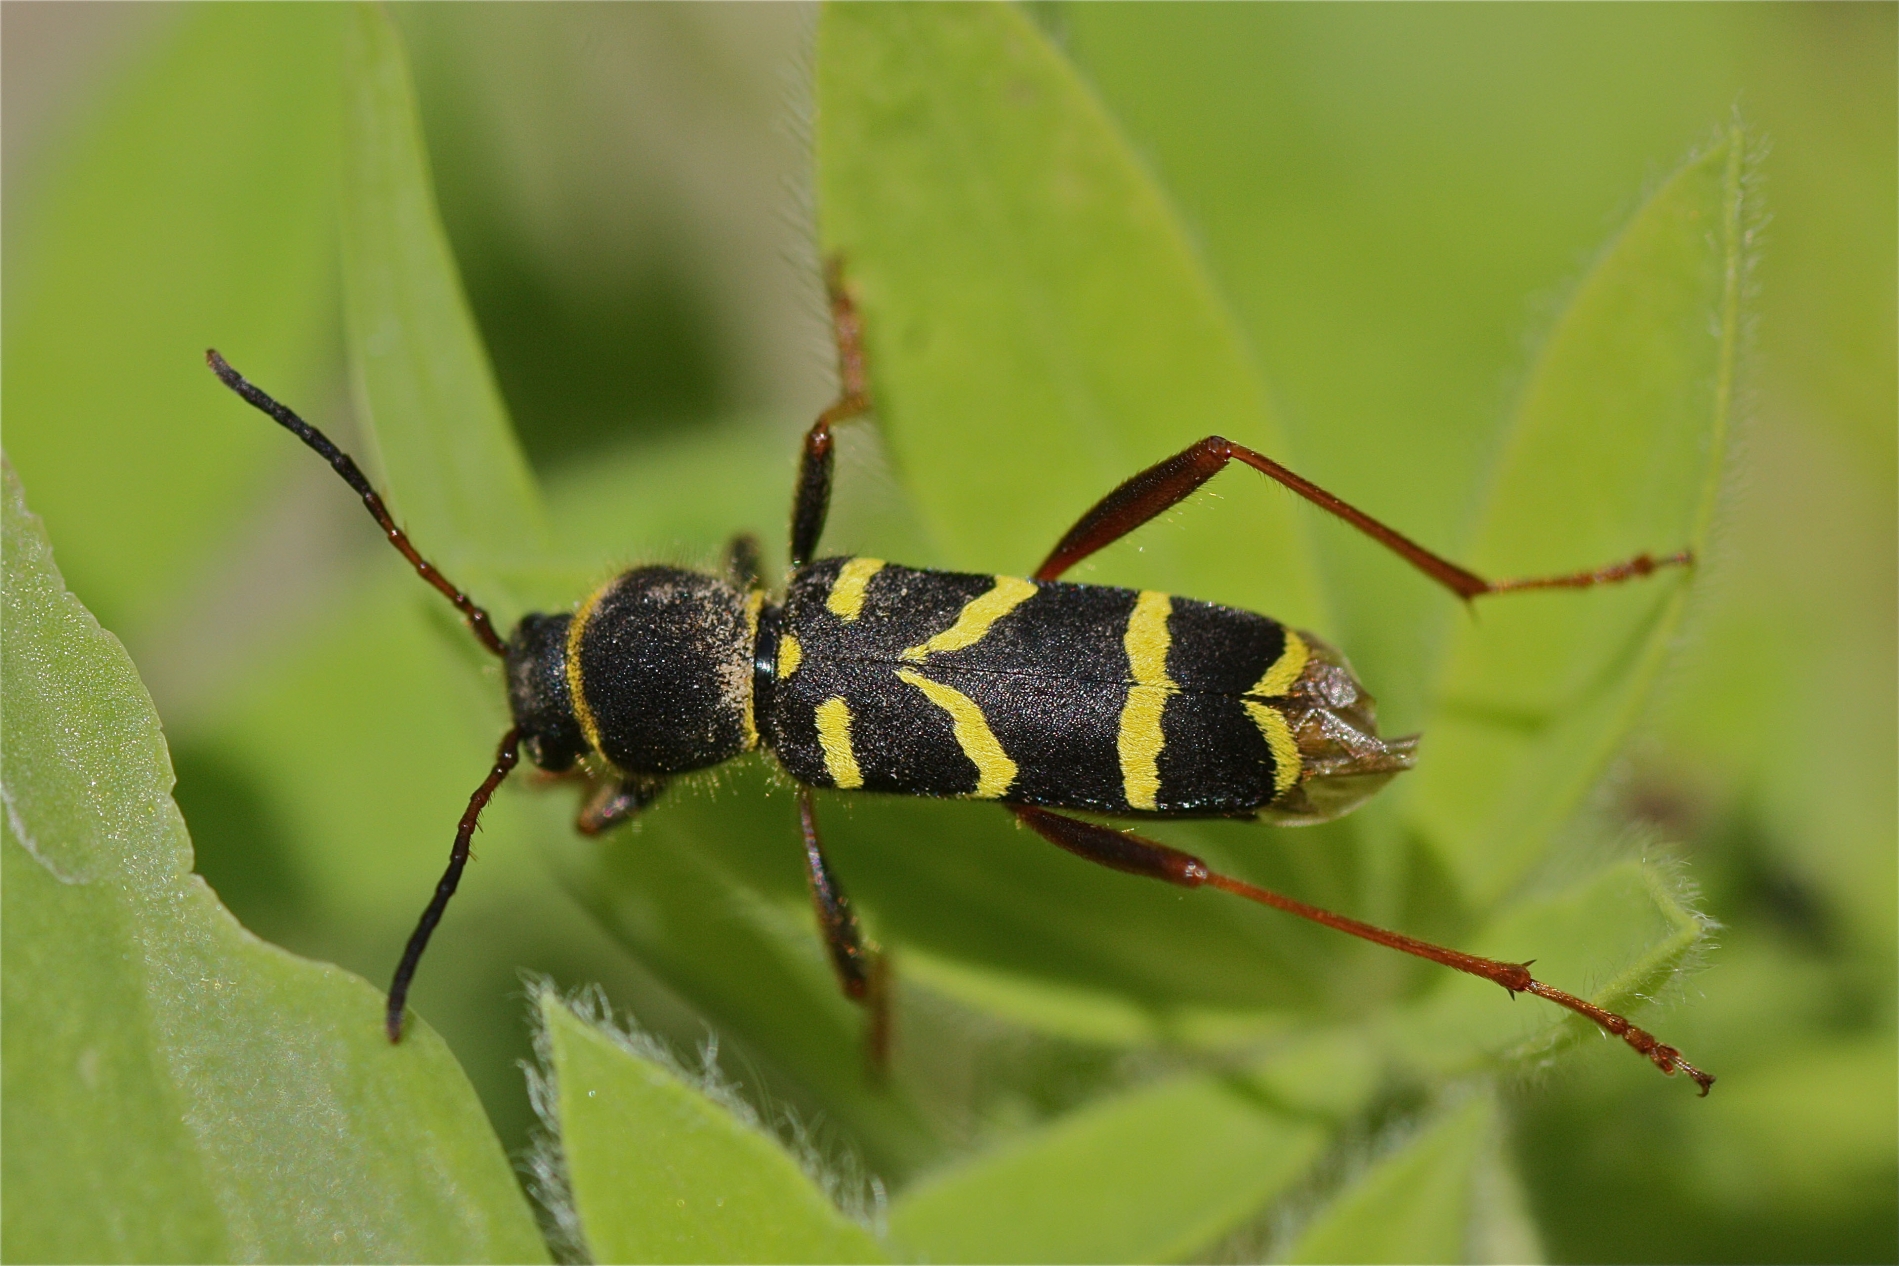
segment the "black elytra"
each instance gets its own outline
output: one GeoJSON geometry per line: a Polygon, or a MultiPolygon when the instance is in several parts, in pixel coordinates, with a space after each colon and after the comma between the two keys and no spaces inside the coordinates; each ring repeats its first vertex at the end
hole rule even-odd
{"type": "MultiPolygon", "coordinates": [[[[1250,612],[1124,588],[921,570],[859,558],[832,558],[801,568],[788,587],[780,623],[775,702],[760,726],[765,742],[792,776],[809,785],[942,797],[968,797],[1113,814],[1247,817],[1290,801],[1308,802],[1296,734],[1318,703],[1305,679],[1316,641],[1250,612]],[[862,604],[842,615],[836,596],[857,580],[862,604]],[[1141,652],[1128,647],[1147,635],[1154,672],[1137,673],[1141,652]]],[[[1409,743],[1400,740],[1376,769],[1387,776],[1409,764],[1409,743]]]]}
{"type": "Polygon", "coordinates": [[[793,509],[789,573],[779,602],[771,601],[758,576],[756,542],[736,537],[723,575],[649,565],[620,573],[569,612],[525,615],[504,644],[484,611],[419,556],[349,456],[210,352],[209,364],[227,385],[323,455],[360,496],[395,548],[461,611],[485,646],[502,658],[513,724],[461,819],[447,868],[398,965],[383,1019],[391,1042],[401,1038],[407,992],[422,953],[459,882],[479,814],[522,751],[542,770],[582,774],[594,787],[576,826],[594,835],[652,805],[670,779],[764,748],[796,782],[813,910],[844,993],[868,1007],[867,1050],[874,1069],[884,1068],[890,1031],[887,960],[867,938],[821,848],[811,788],[995,801],[1041,838],[1095,864],[1188,887],[1209,886],[1566,1006],[1621,1038],[1667,1073],[1683,1072],[1706,1090],[1714,1079],[1620,1016],[1534,979],[1525,964],[1480,958],[1331,913],[1212,870],[1198,858],[1142,836],[1067,816],[1064,809],[1131,818],[1242,817],[1296,825],[1346,813],[1415,761],[1416,737],[1381,738],[1374,703],[1336,649],[1262,615],[1162,593],[1060,581],[1065,570],[1182,501],[1234,459],[1253,467],[1383,544],[1460,597],[1614,583],[1692,561],[1687,552],[1550,577],[1494,583],[1445,560],[1255,451],[1213,435],[1128,479],[1080,517],[1031,578],[924,570],[860,556],[813,559],[827,514],[833,467],[832,426],[869,408],[858,314],[835,272],[830,290],[843,390],[805,435],[793,509]]]}

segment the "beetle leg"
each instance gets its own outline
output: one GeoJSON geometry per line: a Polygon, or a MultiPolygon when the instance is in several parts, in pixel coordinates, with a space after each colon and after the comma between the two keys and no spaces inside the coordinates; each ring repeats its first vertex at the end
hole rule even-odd
{"type": "Polygon", "coordinates": [[[1465,600],[1489,594],[1551,588],[1584,588],[1648,575],[1661,567],[1692,564],[1692,552],[1684,551],[1658,559],[1646,553],[1610,566],[1564,575],[1493,582],[1449,561],[1262,454],[1216,435],[1210,436],[1125,481],[1084,514],[1054,548],[1034,575],[1037,580],[1056,580],[1065,570],[1179,504],[1235,459],[1263,473],[1311,503],[1347,522],[1465,600]]]}
{"type": "Polygon", "coordinates": [[[1186,888],[1210,886],[1360,938],[1494,982],[1513,994],[1526,991],[1580,1014],[1621,1039],[1667,1074],[1684,1073],[1706,1094],[1716,1078],[1695,1068],[1675,1050],[1620,1016],[1576,996],[1541,983],[1530,974],[1527,963],[1510,963],[1463,953],[1339,915],[1214,871],[1197,857],[1143,837],[1031,806],[1008,806],[1018,821],[1050,842],[1085,859],[1127,873],[1160,879],[1186,888]]]}
{"type": "Polygon", "coordinates": [[[578,813],[575,826],[578,832],[589,837],[596,836],[631,819],[658,797],[668,783],[665,778],[645,776],[624,778],[599,784],[578,813]]]}
{"type": "Polygon", "coordinates": [[[841,261],[834,257],[827,266],[826,279],[838,357],[839,395],[806,432],[799,467],[791,526],[790,565],[794,569],[808,563],[818,547],[828,512],[834,464],[832,426],[869,410],[868,381],[862,345],[862,325],[853,300],[843,282],[841,261]]]}
{"type": "Polygon", "coordinates": [[[810,791],[800,786],[798,796],[809,886],[815,911],[840,985],[847,996],[867,1008],[866,1053],[872,1072],[880,1077],[887,1065],[890,1031],[887,957],[864,937],[850,902],[823,855],[810,791]]]}
{"type": "Polygon", "coordinates": [[[729,582],[742,592],[748,592],[761,586],[760,543],[752,533],[737,533],[727,541],[724,554],[724,571],[729,582]]]}

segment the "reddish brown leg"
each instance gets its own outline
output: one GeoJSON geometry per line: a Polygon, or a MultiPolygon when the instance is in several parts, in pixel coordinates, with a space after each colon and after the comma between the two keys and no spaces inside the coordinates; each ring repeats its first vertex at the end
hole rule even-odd
{"type": "Polygon", "coordinates": [[[400,1041],[407,994],[421,957],[457,886],[470,854],[472,837],[482,812],[498,787],[517,764],[521,730],[512,727],[499,742],[493,768],[473,794],[461,820],[452,846],[449,864],[409,940],[394,976],[388,996],[385,1018],[386,1033],[392,1044],[400,1041]]]}
{"type": "Polygon", "coordinates": [[[874,1074],[881,1075],[887,1065],[890,1031],[887,963],[884,955],[865,940],[849,900],[823,856],[810,790],[800,787],[798,794],[808,880],[813,904],[835,970],[844,993],[867,1009],[866,1057],[874,1074]]]}
{"type": "Polygon", "coordinates": [[[608,781],[598,785],[578,813],[575,824],[577,832],[590,837],[596,836],[633,818],[664,791],[668,781],[664,777],[643,776],[608,781]]]}
{"type": "Polygon", "coordinates": [[[794,569],[809,562],[818,545],[828,512],[834,463],[832,425],[868,411],[870,407],[867,376],[862,346],[862,326],[855,305],[843,282],[841,262],[834,258],[828,263],[826,277],[838,355],[839,397],[821,414],[806,434],[798,473],[791,528],[790,564],[794,569]]]}
{"type": "Polygon", "coordinates": [[[1645,553],[1623,563],[1570,575],[1491,582],[1443,558],[1260,453],[1219,436],[1210,436],[1127,480],[1090,509],[1061,540],[1034,575],[1037,580],[1054,580],[1069,568],[1181,502],[1235,459],[1256,469],[1390,549],[1425,574],[1466,600],[1489,594],[1551,588],[1583,588],[1647,575],[1663,566],[1691,564],[1692,553],[1684,551],[1659,559],[1645,553]]]}
{"type": "Polygon", "coordinates": [[[1532,978],[1527,963],[1510,963],[1479,957],[1392,932],[1306,904],[1211,870],[1199,858],[1142,837],[1029,806],[1008,806],[1019,821],[1050,842],[1088,860],[1132,874],[1161,879],[1183,887],[1210,886],[1360,938],[1498,983],[1513,996],[1521,991],[1534,994],[1578,1013],[1620,1038],[1670,1076],[1679,1070],[1695,1082],[1704,1097],[1716,1079],[1683,1059],[1678,1050],[1664,1044],[1623,1017],[1532,978]]]}
{"type": "Polygon", "coordinates": [[[327,460],[342,479],[357,493],[390,542],[426,582],[446,596],[462,615],[483,646],[499,658],[506,655],[505,645],[487,612],[425,560],[394,521],[383,502],[352,459],[321,432],[241,376],[213,349],[206,352],[207,363],[217,376],[240,397],[275,420],[327,460]]]}

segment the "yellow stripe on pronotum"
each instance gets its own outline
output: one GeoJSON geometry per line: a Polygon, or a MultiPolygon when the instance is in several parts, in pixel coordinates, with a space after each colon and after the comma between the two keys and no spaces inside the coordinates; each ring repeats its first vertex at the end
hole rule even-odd
{"type": "Polygon", "coordinates": [[[867,586],[871,578],[886,566],[885,562],[879,559],[852,557],[843,564],[828,594],[826,604],[831,612],[846,621],[855,621],[861,614],[867,586]]]}
{"type": "Polygon", "coordinates": [[[1006,753],[977,704],[959,691],[907,669],[901,669],[896,672],[899,679],[918,689],[934,704],[950,715],[956,742],[976,767],[978,774],[977,786],[971,794],[974,798],[995,799],[1005,794],[1016,779],[1019,767],[1006,753]]]}
{"type": "Polygon", "coordinates": [[[844,790],[863,786],[863,778],[855,756],[851,734],[852,715],[848,704],[842,697],[833,696],[820,703],[815,712],[819,738],[827,771],[836,787],[844,790]]]}
{"type": "Polygon", "coordinates": [[[1304,640],[1291,628],[1283,628],[1284,648],[1281,654],[1247,694],[1267,698],[1285,697],[1303,673],[1309,661],[1310,651],[1304,640]]]}
{"type": "Polygon", "coordinates": [[[1179,688],[1166,674],[1166,659],[1172,641],[1167,622],[1171,613],[1171,598],[1162,592],[1142,591],[1138,596],[1123,639],[1134,684],[1130,686],[1120,719],[1117,747],[1126,800],[1132,809],[1156,810],[1160,782],[1157,760],[1165,743],[1161,723],[1167,700],[1179,688]]]}
{"type": "Polygon", "coordinates": [[[1297,744],[1285,715],[1277,709],[1246,698],[1243,703],[1248,714],[1260,730],[1273,756],[1275,797],[1282,795],[1299,780],[1302,769],[1302,761],[1297,744]]]}
{"type": "Polygon", "coordinates": [[[580,660],[581,644],[585,628],[598,602],[618,582],[610,581],[598,589],[586,599],[572,617],[566,636],[564,670],[574,714],[590,747],[597,753],[601,751],[601,743],[596,720],[585,697],[580,660]]]}
{"type": "Polygon", "coordinates": [[[929,655],[964,649],[979,642],[999,620],[1039,591],[1034,583],[1021,578],[997,575],[993,587],[964,605],[953,624],[921,644],[902,650],[900,657],[909,662],[920,662],[929,655]]]}
{"type": "MultiPolygon", "coordinates": [[[[744,676],[745,704],[742,721],[743,731],[747,750],[755,749],[759,744],[759,734],[756,723],[756,701],[752,673],[748,670],[744,676]]],[[[754,588],[748,595],[746,614],[747,631],[745,646],[751,647],[756,645],[760,614],[765,600],[765,590],[754,588]]]]}

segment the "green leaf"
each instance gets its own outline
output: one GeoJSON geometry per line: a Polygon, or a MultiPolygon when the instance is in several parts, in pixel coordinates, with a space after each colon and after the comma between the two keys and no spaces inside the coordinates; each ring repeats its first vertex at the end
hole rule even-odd
{"type": "MultiPolygon", "coordinates": [[[[1608,867],[1560,892],[1525,899],[1508,906],[1462,948],[1513,963],[1534,959],[1537,978],[1643,1023],[1640,1006],[1692,962],[1708,936],[1711,925],[1684,900],[1678,879],[1659,866],[1630,859],[1608,867]]],[[[1534,1061],[1600,1032],[1593,1022],[1525,995],[1506,1003],[1497,985],[1466,975],[1446,975],[1427,997],[1395,1013],[1396,1053],[1440,1076],[1459,1074],[1500,1058],[1534,1061]]]]}
{"type": "Polygon", "coordinates": [[[1891,1196],[1890,1177],[1899,1166],[1899,1144],[1889,1126],[1899,1115],[1899,1079],[1895,1079],[1895,1052],[1883,1033],[1843,1042],[1829,1034],[1802,1034],[1768,1060],[1749,1069],[1746,1077],[1721,1084],[1722,1113],[1697,1124],[1686,1145],[1697,1167],[1728,1208],[1785,1209],[1800,1217],[1845,1218],[1856,1205],[1891,1196]]]}
{"type": "MultiPolygon", "coordinates": [[[[343,252],[348,340],[357,392],[395,507],[423,551],[465,586],[500,606],[503,595],[488,592],[510,566],[539,561],[547,551],[546,530],[537,487],[516,442],[439,220],[405,56],[391,18],[381,6],[361,4],[350,14],[343,252]]],[[[518,610],[497,611],[504,627],[518,610]]]]}
{"type": "Polygon", "coordinates": [[[297,398],[309,394],[320,378],[334,303],[334,210],[339,156],[341,11],[326,7],[274,9],[211,5],[167,10],[156,53],[110,95],[68,159],[47,171],[43,192],[27,181],[9,190],[4,397],[8,450],[59,540],[68,580],[108,625],[125,633],[163,616],[179,588],[258,502],[257,485],[284,453],[267,425],[217,384],[204,367],[204,349],[216,345],[246,372],[297,398]]]}
{"type": "Polygon", "coordinates": [[[567,891],[662,980],[688,998],[722,1033],[737,1041],[776,1092],[786,1076],[806,1095],[815,1095],[826,1116],[849,1129],[879,1169],[908,1170],[935,1151],[930,1129],[904,1094],[878,1082],[865,1070],[862,1009],[843,997],[811,916],[793,803],[761,757],[744,759],[721,769],[716,780],[680,785],[647,810],[637,828],[602,841],[579,838],[569,829],[542,841],[567,891]]]}
{"type": "Polygon", "coordinates": [[[1196,1074],[1168,1079],[1092,1105],[909,1189],[891,1210],[891,1236],[914,1258],[929,1261],[1012,1262],[1171,1261],[1201,1252],[1246,1222],[1299,1178],[1323,1148],[1329,1133],[1320,1123],[1289,1113],[1248,1077],[1196,1074]]]}
{"type": "MultiPolygon", "coordinates": [[[[1072,67],[1014,7],[827,5],[818,30],[818,157],[824,250],[839,255],[864,311],[878,420],[946,565],[1027,574],[1081,512],[1134,472],[1215,431],[1270,452],[1284,448],[1247,353],[1166,200],[1072,67]]],[[[1249,472],[1230,473],[1225,497],[1194,504],[1190,532],[1149,531],[1078,577],[1163,588],[1314,621],[1324,609],[1295,505],[1249,472]],[[1246,566],[1233,563],[1237,543],[1245,543],[1246,566]]]]}
{"type": "MultiPolygon", "coordinates": [[[[1731,408],[1748,225],[1744,202],[1745,138],[1738,125],[1675,173],[1634,216],[1584,281],[1549,337],[1511,427],[1469,563],[1492,578],[1541,575],[1592,568],[1635,556],[1706,549],[1731,408]]],[[[1632,723],[1680,622],[1692,575],[1675,569],[1649,580],[1603,589],[1517,595],[1485,601],[1453,638],[1409,795],[1412,816],[1473,902],[1488,903],[1510,888],[1547,848],[1553,830],[1570,815],[1632,723]]]]}
{"type": "Polygon", "coordinates": [[[171,772],[157,717],[122,648],[66,590],[9,465],[4,480],[5,843],[4,1142],[4,1255],[10,1260],[544,1260],[545,1250],[497,1143],[454,1059],[426,1027],[395,1048],[380,1035],[380,995],[347,972],[295,958],[246,934],[191,870],[191,845],[170,795],[171,772]]]}
{"type": "Polygon", "coordinates": [[[750,1121],[687,1082],[669,1065],[634,1047],[629,1038],[579,1018],[548,989],[537,998],[555,1090],[560,1150],[586,1247],[596,1260],[623,1262],[871,1262],[887,1260],[869,1233],[843,1216],[779,1143],[750,1121]]]}
{"type": "Polygon", "coordinates": [[[1292,1262],[1378,1263],[1398,1261],[1422,1263],[1481,1261],[1531,1261],[1538,1257],[1534,1235],[1522,1213],[1514,1182],[1499,1151],[1500,1113],[1492,1095],[1480,1092],[1428,1124],[1397,1149],[1376,1161],[1327,1204],[1301,1232],[1283,1259],[1292,1262]]]}

